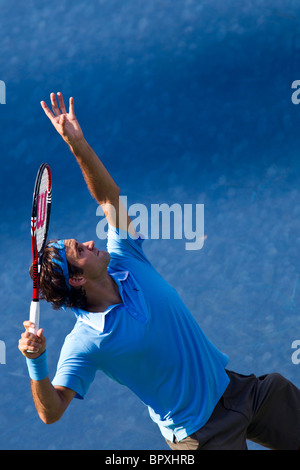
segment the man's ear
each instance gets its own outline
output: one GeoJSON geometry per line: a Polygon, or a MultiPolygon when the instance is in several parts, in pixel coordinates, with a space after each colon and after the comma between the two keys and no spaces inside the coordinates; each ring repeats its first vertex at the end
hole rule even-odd
{"type": "Polygon", "coordinates": [[[79,287],[83,286],[86,282],[86,280],[84,276],[82,276],[78,275],[80,276],[75,276],[71,278],[69,278],[69,284],[73,287],[79,287]]]}

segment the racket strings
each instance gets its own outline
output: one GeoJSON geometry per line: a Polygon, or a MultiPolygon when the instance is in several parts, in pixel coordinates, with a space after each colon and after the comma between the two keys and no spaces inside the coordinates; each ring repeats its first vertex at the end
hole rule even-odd
{"type": "Polygon", "coordinates": [[[48,190],[49,186],[49,180],[48,171],[44,171],[41,181],[40,186],[39,192],[37,196],[38,199],[37,204],[36,230],[36,237],[37,251],[39,252],[43,245],[45,239],[47,228],[47,217],[48,215],[47,206],[51,197],[48,190]]]}

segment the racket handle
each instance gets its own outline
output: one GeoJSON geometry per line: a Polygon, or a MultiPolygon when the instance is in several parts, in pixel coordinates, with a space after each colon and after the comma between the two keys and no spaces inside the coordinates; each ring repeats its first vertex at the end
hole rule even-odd
{"type": "Polygon", "coordinates": [[[39,301],[31,301],[30,310],[30,314],[29,321],[35,324],[35,328],[29,328],[29,331],[34,334],[36,334],[36,333],[39,328],[40,307],[40,305],[39,301]]]}

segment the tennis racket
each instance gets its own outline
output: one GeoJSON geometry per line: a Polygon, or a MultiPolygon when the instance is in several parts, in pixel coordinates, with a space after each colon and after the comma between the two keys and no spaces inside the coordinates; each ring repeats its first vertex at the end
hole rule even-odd
{"type": "Polygon", "coordinates": [[[33,287],[33,293],[30,308],[30,314],[29,321],[35,324],[35,328],[28,329],[31,333],[35,334],[39,328],[40,306],[39,299],[39,287],[40,275],[44,251],[46,243],[50,217],[52,194],[52,184],[51,171],[49,166],[47,163],[43,163],[40,167],[37,174],[34,188],[31,219],[31,240],[33,267],[32,271],[33,287]]]}

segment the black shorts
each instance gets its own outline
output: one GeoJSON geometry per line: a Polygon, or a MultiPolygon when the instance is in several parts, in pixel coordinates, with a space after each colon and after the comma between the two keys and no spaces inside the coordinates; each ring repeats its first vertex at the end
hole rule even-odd
{"type": "Polygon", "coordinates": [[[168,445],[175,450],[247,450],[246,440],[252,441],[272,450],[296,450],[300,448],[300,390],[279,374],[273,373],[258,377],[251,375],[247,376],[228,371],[230,382],[225,392],[216,406],[208,422],[200,429],[183,440],[171,442],[167,440],[168,445]]]}

